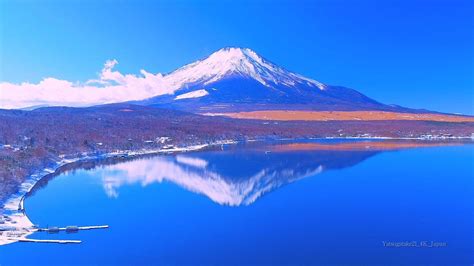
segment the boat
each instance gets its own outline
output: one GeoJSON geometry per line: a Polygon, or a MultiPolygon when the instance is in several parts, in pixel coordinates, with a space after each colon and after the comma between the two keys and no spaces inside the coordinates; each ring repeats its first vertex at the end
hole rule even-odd
{"type": "Polygon", "coordinates": [[[47,232],[50,233],[59,233],[60,229],[57,227],[49,227],[48,229],[47,227],[47,232]]]}
{"type": "Polygon", "coordinates": [[[67,226],[65,229],[66,232],[69,233],[75,233],[79,231],[79,227],[77,226],[67,226]]]}

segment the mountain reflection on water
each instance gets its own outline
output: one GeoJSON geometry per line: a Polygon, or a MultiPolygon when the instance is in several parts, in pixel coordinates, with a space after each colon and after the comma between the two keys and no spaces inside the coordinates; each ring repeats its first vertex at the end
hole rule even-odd
{"type": "Polygon", "coordinates": [[[165,181],[174,183],[190,191],[204,195],[216,203],[223,205],[238,206],[251,204],[263,195],[286,184],[327,171],[351,167],[378,153],[385,151],[418,147],[426,147],[444,145],[450,145],[454,143],[443,143],[408,141],[348,141],[331,143],[310,142],[296,143],[263,143],[243,144],[235,146],[228,146],[226,150],[197,152],[188,154],[181,154],[165,156],[158,156],[110,165],[99,170],[98,175],[102,177],[103,185],[108,197],[119,197],[119,187],[138,183],[144,186],[165,181]]]}
{"type": "Polygon", "coordinates": [[[64,167],[40,180],[27,195],[32,196],[35,192],[47,186],[48,182],[64,172],[73,171],[77,169],[93,170],[95,176],[99,176],[106,193],[110,198],[119,197],[121,187],[136,184],[144,186],[165,181],[173,183],[190,191],[204,195],[214,202],[222,205],[237,206],[251,204],[264,194],[276,189],[284,185],[307,177],[316,175],[328,170],[335,170],[351,167],[378,153],[403,149],[422,147],[462,145],[467,143],[402,140],[381,140],[377,141],[365,140],[348,141],[334,140],[313,141],[309,140],[301,142],[290,141],[272,142],[250,142],[233,145],[223,145],[218,148],[214,147],[204,151],[188,153],[148,156],[140,158],[111,158],[73,163],[64,167]]]}
{"type": "Polygon", "coordinates": [[[381,152],[409,148],[452,145],[456,143],[445,143],[410,141],[356,141],[312,142],[254,143],[247,143],[235,145],[225,145],[218,149],[182,154],[153,156],[136,159],[121,158],[81,162],[66,166],[58,172],[52,174],[39,181],[29,195],[31,196],[62,172],[77,169],[93,170],[101,179],[102,184],[107,195],[112,198],[119,197],[121,187],[136,184],[144,186],[165,181],[173,183],[190,191],[204,195],[214,202],[222,205],[237,206],[251,204],[263,195],[284,185],[307,177],[316,175],[328,170],[336,170],[353,166],[381,152]]]}
{"type": "Polygon", "coordinates": [[[104,189],[109,197],[118,197],[120,187],[138,183],[145,186],[166,181],[174,183],[190,191],[204,195],[216,203],[223,205],[237,206],[251,204],[264,194],[284,185],[306,177],[317,175],[325,171],[353,166],[374,155],[380,151],[346,151],[342,150],[334,151],[323,150],[301,151],[280,151],[274,147],[266,149],[262,147],[227,151],[216,151],[187,154],[180,154],[173,156],[160,156],[116,164],[101,169],[99,174],[102,178],[104,189]]]}

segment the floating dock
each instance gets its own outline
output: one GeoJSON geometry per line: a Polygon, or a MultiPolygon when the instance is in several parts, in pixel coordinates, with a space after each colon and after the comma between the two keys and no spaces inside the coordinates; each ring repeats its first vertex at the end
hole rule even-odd
{"type": "Polygon", "coordinates": [[[56,233],[61,231],[72,232],[76,232],[82,230],[87,230],[102,229],[106,229],[110,227],[107,225],[101,225],[97,226],[75,226],[59,227],[39,228],[36,230],[42,232],[56,233]]]}

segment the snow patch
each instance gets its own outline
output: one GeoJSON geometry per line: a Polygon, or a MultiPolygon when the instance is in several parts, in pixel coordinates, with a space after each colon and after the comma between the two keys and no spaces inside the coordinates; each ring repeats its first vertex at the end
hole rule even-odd
{"type": "Polygon", "coordinates": [[[192,98],[199,98],[205,96],[209,94],[206,90],[202,89],[200,90],[198,90],[182,94],[175,97],[174,100],[178,100],[192,98]]]}

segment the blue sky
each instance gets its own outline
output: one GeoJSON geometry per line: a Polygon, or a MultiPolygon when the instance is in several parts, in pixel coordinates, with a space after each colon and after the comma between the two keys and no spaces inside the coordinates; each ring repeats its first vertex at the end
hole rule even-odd
{"type": "Polygon", "coordinates": [[[82,82],[96,78],[106,60],[115,59],[121,63],[115,68],[123,73],[139,74],[140,68],[152,73],[167,73],[185,64],[201,58],[225,46],[249,47],[268,59],[288,69],[328,84],[348,86],[385,103],[395,103],[409,107],[430,109],[440,111],[474,114],[474,0],[379,1],[350,0],[302,1],[12,1],[6,0],[0,2],[0,82],[39,82],[46,77],[82,82]]]}

